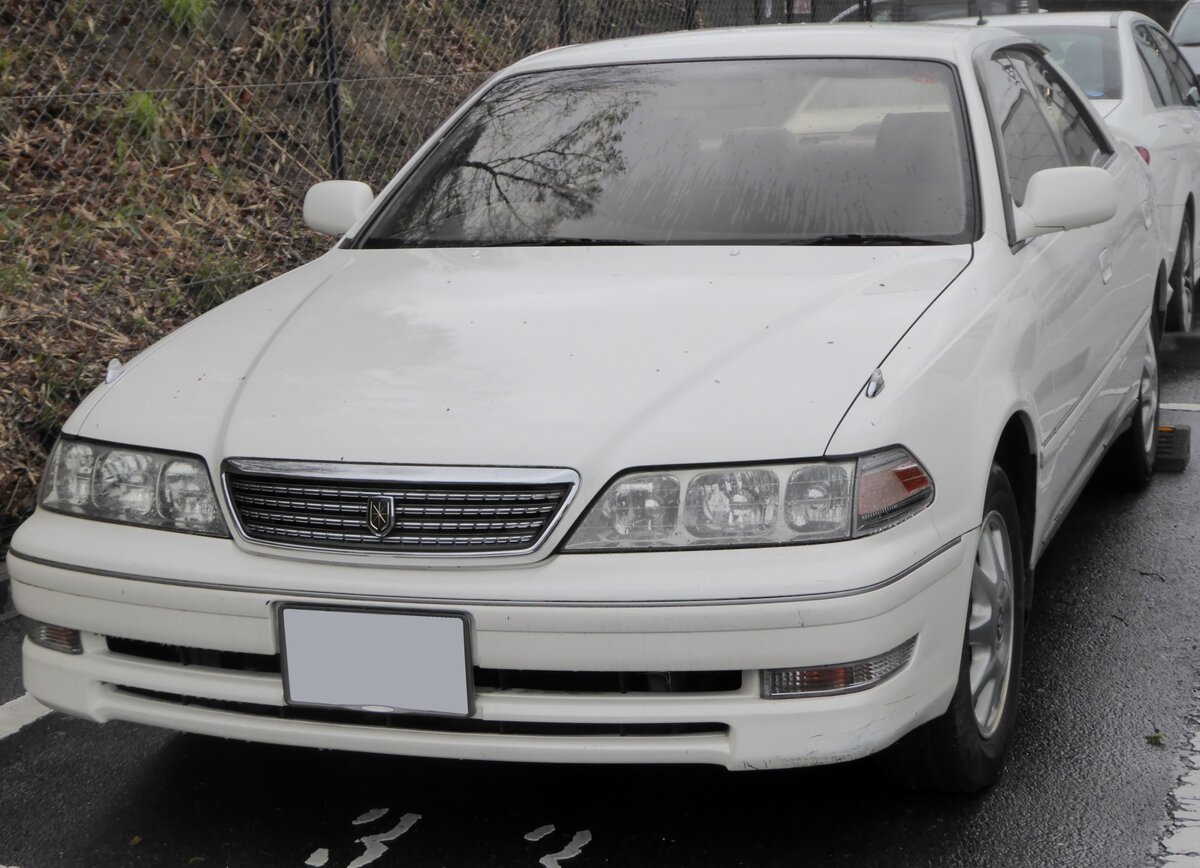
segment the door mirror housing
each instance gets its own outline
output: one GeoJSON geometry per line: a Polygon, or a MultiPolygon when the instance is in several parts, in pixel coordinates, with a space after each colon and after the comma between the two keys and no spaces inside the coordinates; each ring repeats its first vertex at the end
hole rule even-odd
{"type": "Polygon", "coordinates": [[[374,194],[368,185],[359,181],[332,180],[318,183],[309,188],[304,199],[303,216],[306,225],[319,232],[339,237],[343,235],[366,213],[374,199],[374,194]]]}
{"type": "Polygon", "coordinates": [[[1200,87],[1193,85],[1186,94],[1185,101],[1188,105],[1195,107],[1200,106],[1200,87]]]}
{"type": "Polygon", "coordinates": [[[1047,234],[1090,226],[1107,221],[1115,215],[1117,205],[1116,184],[1106,170],[1097,167],[1071,166],[1045,169],[1034,173],[1028,182],[1023,206],[1014,208],[1014,229],[1017,242],[1047,234]]]}

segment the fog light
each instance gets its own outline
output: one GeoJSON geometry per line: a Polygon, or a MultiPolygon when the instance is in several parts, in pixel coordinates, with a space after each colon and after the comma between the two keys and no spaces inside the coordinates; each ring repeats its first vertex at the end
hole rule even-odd
{"type": "Polygon", "coordinates": [[[849,663],[797,669],[762,670],[761,697],[767,699],[773,699],[840,694],[864,690],[883,682],[904,667],[911,659],[916,640],[915,636],[902,645],[878,657],[849,663]]]}
{"type": "Polygon", "coordinates": [[[82,654],[82,648],[79,630],[39,622],[26,619],[26,634],[34,644],[53,650],[71,654],[82,654]]]}

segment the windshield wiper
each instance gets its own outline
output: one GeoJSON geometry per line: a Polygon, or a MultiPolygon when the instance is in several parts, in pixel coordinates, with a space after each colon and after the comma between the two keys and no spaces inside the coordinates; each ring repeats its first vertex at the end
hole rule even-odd
{"type": "Polygon", "coordinates": [[[797,245],[828,246],[909,245],[945,245],[951,243],[943,240],[916,236],[880,234],[863,234],[848,233],[844,234],[831,234],[808,238],[797,239],[780,243],[797,245]]]}
{"type": "Polygon", "coordinates": [[[643,246],[645,242],[623,239],[571,237],[553,237],[499,241],[483,241],[436,239],[425,239],[418,241],[390,238],[367,238],[363,244],[365,249],[389,249],[466,248],[529,247],[564,246],[643,246]]]}
{"type": "Polygon", "coordinates": [[[645,242],[623,239],[576,237],[550,237],[508,241],[486,242],[464,246],[487,247],[521,247],[525,246],[534,247],[561,246],[641,246],[645,242]]]}

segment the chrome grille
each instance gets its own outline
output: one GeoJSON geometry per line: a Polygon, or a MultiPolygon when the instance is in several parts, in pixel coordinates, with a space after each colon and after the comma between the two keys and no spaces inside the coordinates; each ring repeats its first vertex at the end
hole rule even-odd
{"type": "Polygon", "coordinates": [[[572,471],[532,469],[446,468],[313,463],[235,459],[226,462],[224,477],[226,490],[241,531],[249,539],[267,543],[331,550],[373,551],[427,555],[517,554],[534,550],[550,530],[573,493],[576,477],[572,471]],[[387,504],[395,523],[380,534],[368,524],[368,505],[372,498],[387,504]]]}

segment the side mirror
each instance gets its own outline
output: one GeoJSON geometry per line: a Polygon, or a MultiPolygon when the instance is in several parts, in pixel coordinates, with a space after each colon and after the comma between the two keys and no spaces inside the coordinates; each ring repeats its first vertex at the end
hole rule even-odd
{"type": "Polygon", "coordinates": [[[306,193],[303,209],[303,217],[306,224],[316,231],[340,237],[346,233],[369,208],[374,198],[371,188],[363,182],[340,180],[332,180],[315,184],[306,193]]]}
{"type": "Polygon", "coordinates": [[[1194,85],[1190,88],[1185,97],[1185,102],[1193,107],[1200,106],[1200,88],[1194,85]]]}
{"type": "Polygon", "coordinates": [[[1023,205],[1014,209],[1014,228],[1017,241],[1052,233],[1090,226],[1107,221],[1115,215],[1117,205],[1116,186],[1111,176],[1102,167],[1072,166],[1046,169],[1036,172],[1029,180],[1023,205]]]}

